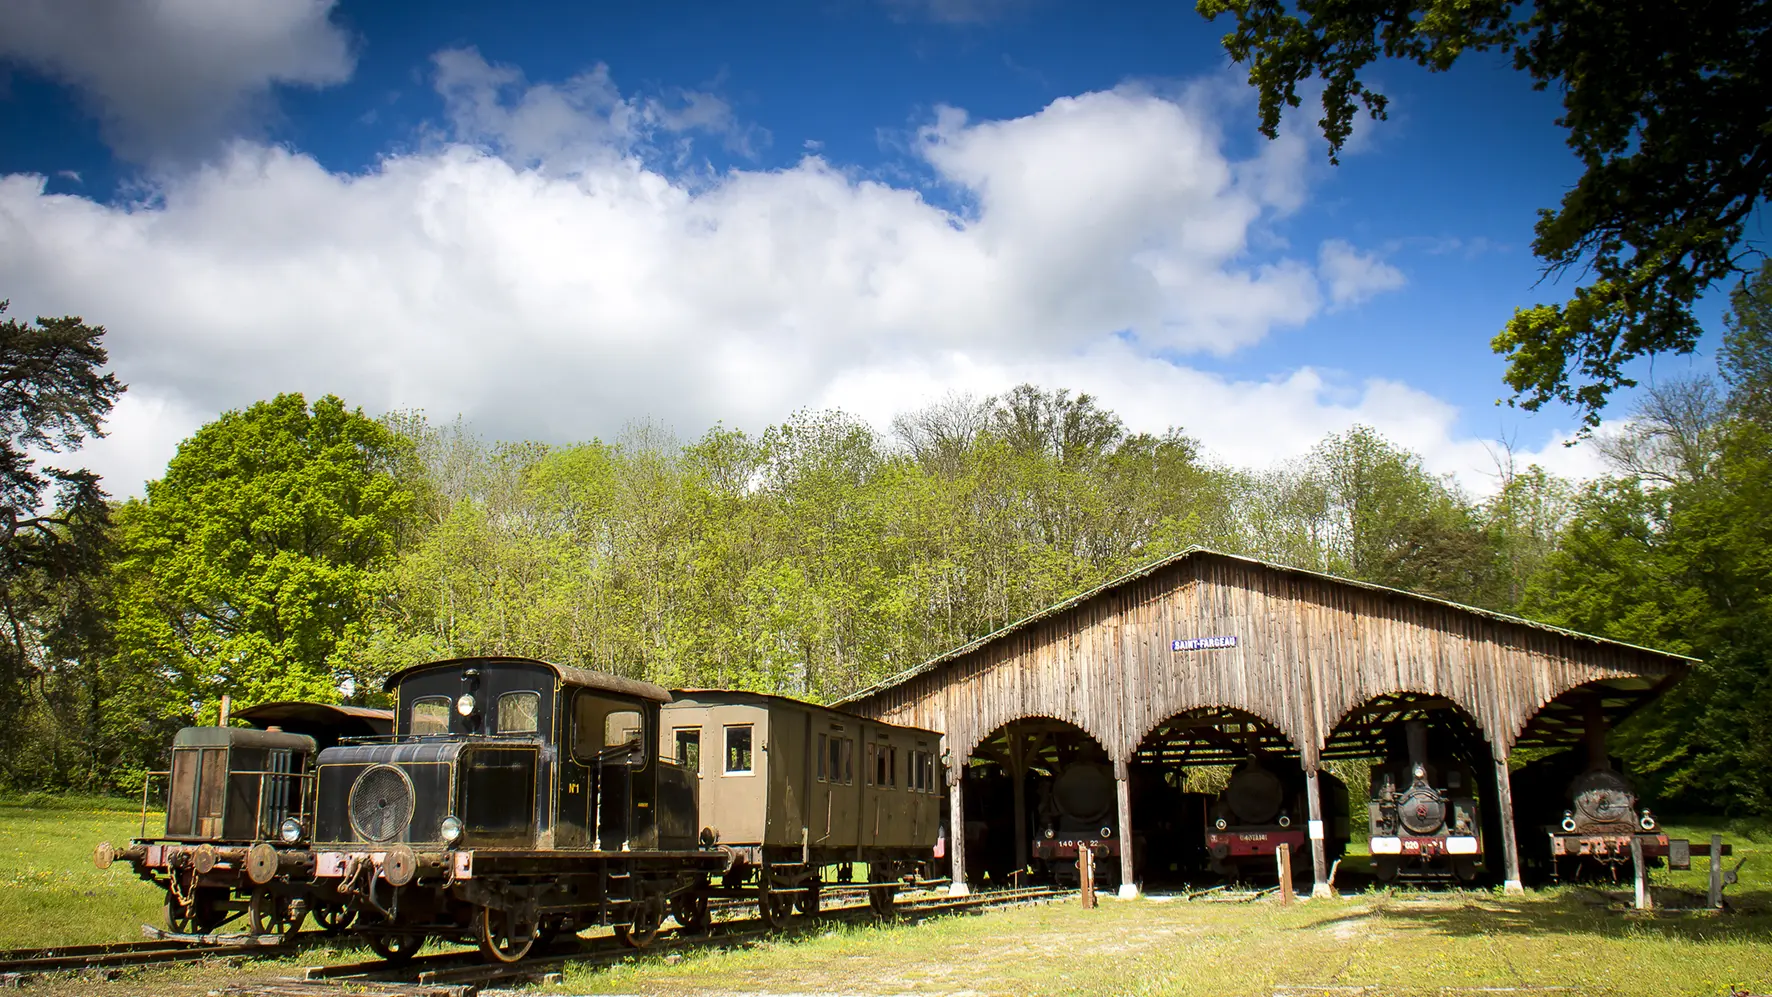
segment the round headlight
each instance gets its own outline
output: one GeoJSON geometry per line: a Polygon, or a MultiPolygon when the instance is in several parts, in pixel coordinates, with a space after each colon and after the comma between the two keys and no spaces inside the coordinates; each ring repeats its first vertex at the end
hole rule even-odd
{"type": "Polygon", "coordinates": [[[284,843],[293,845],[301,840],[303,832],[302,826],[299,820],[295,818],[288,818],[280,824],[279,834],[280,838],[284,843]]]}
{"type": "Polygon", "coordinates": [[[1220,817],[1215,820],[1215,828],[1221,831],[1226,830],[1228,826],[1228,822],[1224,817],[1220,817]]]}
{"type": "Polygon", "coordinates": [[[455,707],[458,714],[464,717],[472,716],[477,708],[476,698],[470,693],[464,693],[455,700],[455,707]]]}
{"type": "Polygon", "coordinates": [[[1287,815],[1282,814],[1278,819],[1278,825],[1282,828],[1288,828],[1291,824],[1291,818],[1287,815]]]}
{"type": "Polygon", "coordinates": [[[1648,810],[1644,810],[1641,815],[1639,825],[1643,831],[1647,832],[1655,830],[1656,826],[1656,820],[1648,810]]]}
{"type": "Polygon", "coordinates": [[[1575,832],[1577,824],[1572,812],[1566,812],[1561,821],[1561,827],[1566,832],[1575,832]]]}
{"type": "Polygon", "coordinates": [[[1047,828],[1044,833],[1044,837],[1048,839],[1052,839],[1055,837],[1055,833],[1053,829],[1047,828]]]}
{"type": "Polygon", "coordinates": [[[444,842],[452,844],[460,840],[464,829],[462,821],[454,815],[444,817],[440,825],[440,832],[444,842]]]}

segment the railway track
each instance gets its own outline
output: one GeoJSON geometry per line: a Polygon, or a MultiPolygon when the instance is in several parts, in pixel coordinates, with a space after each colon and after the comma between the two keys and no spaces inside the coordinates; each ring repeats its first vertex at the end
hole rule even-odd
{"type": "MultiPolygon", "coordinates": [[[[443,994],[469,994],[490,983],[537,978],[559,972],[569,964],[584,966],[609,965],[639,956],[739,947],[811,933],[832,921],[859,922],[873,917],[870,907],[862,903],[824,908],[817,917],[798,919],[785,930],[769,930],[755,917],[718,922],[709,934],[693,935],[678,929],[667,929],[649,946],[641,951],[619,944],[610,935],[582,941],[575,950],[543,952],[511,965],[487,964],[477,952],[441,953],[418,957],[397,969],[379,960],[310,968],[302,979],[227,988],[230,997],[288,997],[335,992],[340,985],[389,987],[388,993],[443,994]]],[[[939,895],[904,899],[895,905],[894,917],[919,916],[1037,902],[1070,895],[1070,891],[1042,887],[990,892],[955,898],[939,895]]]]}
{"type": "Polygon", "coordinates": [[[262,950],[264,946],[255,939],[243,938],[240,942],[193,944],[167,940],[95,945],[76,945],[34,949],[0,950],[0,983],[12,983],[44,973],[100,970],[110,968],[129,968],[195,961],[222,956],[240,956],[262,950]]]}

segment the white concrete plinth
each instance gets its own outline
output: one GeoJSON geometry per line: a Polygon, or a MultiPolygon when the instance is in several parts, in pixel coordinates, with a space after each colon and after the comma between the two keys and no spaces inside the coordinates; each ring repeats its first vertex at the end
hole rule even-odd
{"type": "Polygon", "coordinates": [[[1523,895],[1524,891],[1522,882],[1516,879],[1506,881],[1504,885],[1504,894],[1509,895],[1523,895]]]}
{"type": "Polygon", "coordinates": [[[961,881],[955,881],[950,884],[948,892],[949,897],[963,897],[971,895],[971,891],[965,882],[961,881]]]}
{"type": "Polygon", "coordinates": [[[1118,898],[1126,900],[1138,899],[1141,894],[1136,884],[1125,883],[1120,886],[1118,892],[1118,898]]]}
{"type": "Polygon", "coordinates": [[[1336,896],[1335,892],[1331,886],[1327,883],[1314,883],[1312,893],[1312,898],[1332,898],[1336,896]]]}

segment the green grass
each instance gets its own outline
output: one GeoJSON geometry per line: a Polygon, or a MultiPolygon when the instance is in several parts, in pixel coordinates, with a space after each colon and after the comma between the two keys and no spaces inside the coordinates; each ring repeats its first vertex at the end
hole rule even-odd
{"type": "Polygon", "coordinates": [[[839,927],[809,938],[739,951],[692,956],[672,966],[654,957],[610,970],[570,970],[561,989],[574,993],[831,993],[1066,995],[1271,995],[1280,988],[1307,995],[1313,987],[1371,987],[1367,994],[1438,995],[1485,987],[1568,987],[1577,995],[1725,995],[1737,988],[1766,992],[1772,985],[1772,919],[1762,915],[1666,915],[1652,919],[1598,910],[1569,895],[1412,894],[1388,892],[1293,905],[1109,900],[1092,912],[1069,903],[936,919],[915,926],[839,927]]]}
{"type": "MultiPolygon", "coordinates": [[[[0,798],[0,949],[141,939],[139,924],[162,922],[162,892],[136,878],[126,865],[118,864],[103,872],[92,866],[93,847],[103,839],[121,845],[140,833],[140,806],[116,799],[33,794],[28,796],[0,798]]],[[[163,816],[150,814],[149,832],[156,831],[163,816]]]]}

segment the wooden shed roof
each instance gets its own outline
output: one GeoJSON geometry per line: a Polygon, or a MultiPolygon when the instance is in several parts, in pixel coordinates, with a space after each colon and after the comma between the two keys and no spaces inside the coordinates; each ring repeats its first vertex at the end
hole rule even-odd
{"type": "Polygon", "coordinates": [[[1196,545],[1164,558],[1153,561],[889,677],[834,702],[836,706],[855,703],[898,686],[1025,629],[1127,585],[1194,557],[1218,558],[1283,573],[1309,577],[1357,589],[1386,594],[1445,607],[1481,617],[1606,646],[1628,649],[1662,657],[1686,666],[1699,662],[1696,658],[1562,628],[1539,621],[1464,604],[1446,599],[1307,569],[1224,552],[1196,545]]]}

